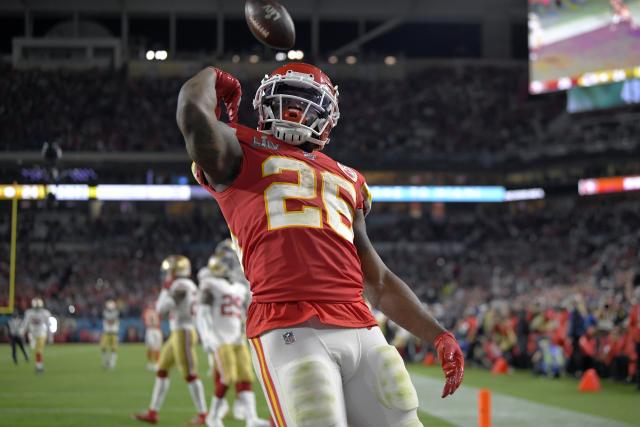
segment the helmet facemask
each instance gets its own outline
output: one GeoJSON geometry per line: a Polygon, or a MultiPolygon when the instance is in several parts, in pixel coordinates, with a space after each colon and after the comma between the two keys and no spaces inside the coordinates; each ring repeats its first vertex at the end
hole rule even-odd
{"type": "Polygon", "coordinates": [[[262,130],[289,144],[300,145],[306,142],[310,142],[322,149],[329,140],[328,135],[331,129],[336,125],[339,118],[339,112],[337,100],[338,91],[315,81],[312,75],[288,70],[285,75],[276,74],[270,77],[265,77],[255,96],[253,103],[259,114],[259,122],[262,130]]]}

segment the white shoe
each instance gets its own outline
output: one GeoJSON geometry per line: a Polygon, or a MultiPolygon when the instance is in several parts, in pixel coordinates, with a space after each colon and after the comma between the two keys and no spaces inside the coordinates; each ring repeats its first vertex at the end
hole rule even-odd
{"type": "Polygon", "coordinates": [[[226,416],[229,411],[229,405],[226,399],[224,399],[219,411],[219,418],[222,419],[226,416]]]}
{"type": "Polygon", "coordinates": [[[229,410],[229,406],[227,401],[224,397],[218,409],[217,413],[212,410],[214,408],[211,408],[206,418],[206,423],[208,427],[224,427],[222,420],[225,417],[229,410]]]}
{"type": "Polygon", "coordinates": [[[206,422],[207,427],[224,427],[224,425],[221,419],[215,418],[211,418],[208,416],[207,415],[206,422]]]}
{"type": "Polygon", "coordinates": [[[257,418],[253,420],[247,420],[246,425],[246,427],[270,427],[271,423],[267,420],[257,418]]]}
{"type": "Polygon", "coordinates": [[[246,408],[244,403],[240,399],[236,398],[233,405],[233,417],[238,420],[245,420],[246,418],[246,408]]]}

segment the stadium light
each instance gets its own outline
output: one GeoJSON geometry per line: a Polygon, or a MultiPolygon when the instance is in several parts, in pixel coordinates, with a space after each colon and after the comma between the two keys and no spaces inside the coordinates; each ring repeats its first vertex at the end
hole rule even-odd
{"type": "Polygon", "coordinates": [[[234,54],[231,59],[233,63],[237,63],[236,64],[240,62],[240,56],[236,54],[234,54]]]}
{"type": "Polygon", "coordinates": [[[4,198],[9,199],[11,199],[15,197],[17,193],[17,191],[15,187],[10,185],[5,187],[3,192],[4,194],[4,198]]]}
{"type": "Polygon", "coordinates": [[[335,55],[331,55],[330,57],[329,55],[328,62],[331,64],[336,64],[338,61],[338,57],[335,55]]]}
{"type": "Polygon", "coordinates": [[[277,52],[275,56],[276,61],[284,61],[286,58],[287,60],[287,54],[283,52],[277,52]]]}
{"type": "Polygon", "coordinates": [[[384,59],[384,63],[389,66],[392,66],[396,64],[397,62],[397,60],[395,56],[386,56],[384,59]]]}
{"type": "Polygon", "coordinates": [[[260,61],[260,57],[258,55],[254,54],[253,54],[249,56],[249,61],[251,64],[255,64],[259,62],[260,61]]]}
{"type": "Polygon", "coordinates": [[[155,52],[155,58],[162,61],[167,59],[168,55],[167,51],[165,50],[160,50],[155,52]]]}
{"type": "Polygon", "coordinates": [[[148,50],[146,53],[146,59],[149,60],[153,60],[155,57],[155,52],[151,50],[148,50]]]}
{"type": "Polygon", "coordinates": [[[352,55],[350,55],[345,58],[345,62],[349,65],[353,65],[357,63],[357,59],[356,56],[352,55]]]}
{"type": "Polygon", "coordinates": [[[287,57],[291,60],[300,60],[304,58],[304,52],[300,50],[290,50],[289,52],[288,50],[287,57]]]}

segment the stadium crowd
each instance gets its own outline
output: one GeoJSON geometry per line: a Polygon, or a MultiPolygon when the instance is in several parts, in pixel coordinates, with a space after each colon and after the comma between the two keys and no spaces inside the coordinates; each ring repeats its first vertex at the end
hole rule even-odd
{"type": "MultiPolygon", "coordinates": [[[[419,296],[431,305],[441,321],[456,332],[471,363],[490,367],[502,358],[512,367],[531,368],[537,373],[550,376],[580,372],[595,366],[602,375],[624,380],[637,370],[636,346],[640,340],[638,304],[640,300],[640,205],[638,199],[609,198],[590,200],[553,200],[504,205],[455,206],[430,205],[410,206],[379,204],[369,219],[370,236],[388,265],[414,287],[419,296]]],[[[54,209],[46,209],[45,202],[24,202],[20,217],[17,298],[18,308],[25,309],[34,295],[43,296],[54,315],[66,318],[99,318],[105,300],[115,298],[123,317],[138,317],[146,304],[153,300],[158,290],[158,262],[171,252],[188,254],[196,268],[204,264],[215,243],[228,233],[215,203],[138,204],[128,203],[61,203],[54,209]]],[[[7,243],[9,230],[8,216],[0,217],[0,237],[7,243]]],[[[408,357],[416,357],[415,343],[399,342],[408,357]]],[[[79,339],[72,327],[63,330],[66,339],[79,339]]],[[[3,261],[1,278],[6,281],[8,265],[3,261]]],[[[7,246],[2,246],[3,260],[7,260],[7,246]]],[[[393,340],[393,327],[387,330],[393,340]]]]}
{"type": "MultiPolygon", "coordinates": [[[[367,158],[384,152],[386,159],[416,158],[420,161],[457,158],[489,163],[511,159],[523,159],[577,153],[592,153],[599,150],[630,150],[637,147],[638,139],[633,137],[640,129],[637,107],[618,114],[591,114],[571,116],[565,113],[565,99],[560,94],[530,97],[525,93],[527,72],[524,66],[461,64],[433,65],[400,79],[377,80],[347,79],[338,81],[340,88],[341,121],[327,149],[329,154],[346,161],[352,158],[367,158]]],[[[130,78],[123,72],[99,71],[88,73],[65,71],[16,70],[0,65],[0,93],[5,101],[0,108],[0,131],[4,137],[3,150],[40,149],[43,142],[52,139],[59,142],[64,150],[101,151],[161,151],[182,149],[182,141],[175,123],[176,99],[182,80],[175,78],[130,78]]],[[[254,126],[257,118],[250,103],[257,81],[244,84],[244,101],[241,106],[240,122],[254,126]]]]}

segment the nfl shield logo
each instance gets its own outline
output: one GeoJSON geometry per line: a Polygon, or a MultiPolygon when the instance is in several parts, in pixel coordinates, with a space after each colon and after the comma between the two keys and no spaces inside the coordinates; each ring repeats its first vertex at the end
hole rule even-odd
{"type": "Polygon", "coordinates": [[[293,332],[290,331],[283,334],[283,337],[285,344],[292,344],[295,342],[295,338],[293,332]]]}

